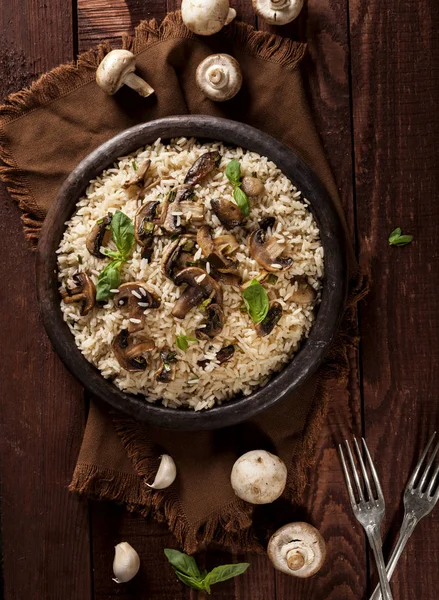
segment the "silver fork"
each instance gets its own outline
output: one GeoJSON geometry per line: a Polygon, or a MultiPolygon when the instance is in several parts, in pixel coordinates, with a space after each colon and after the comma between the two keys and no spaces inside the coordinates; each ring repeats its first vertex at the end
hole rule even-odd
{"type": "Polygon", "coordinates": [[[382,542],[380,530],[385,511],[385,503],[380,483],[367,446],[365,440],[362,439],[366,455],[376,490],[376,498],[373,494],[366,468],[358,443],[354,437],[354,444],[367,492],[367,500],[366,498],[357,471],[352,451],[346,439],[347,452],[356,487],[357,496],[359,500],[357,503],[342,447],[339,445],[342,464],[353,512],[356,518],[364,528],[376,561],[383,600],[393,600],[386,572],[382,549],[382,542]]]}
{"type": "MultiPolygon", "coordinates": [[[[405,512],[398,541],[392,553],[386,568],[388,580],[390,579],[402,553],[410,537],[419,521],[430,513],[439,499],[439,483],[438,479],[439,471],[439,464],[430,478],[427,482],[428,475],[439,450],[439,441],[436,445],[431,456],[426,465],[418,484],[415,486],[416,481],[420,473],[422,465],[433,442],[436,432],[434,432],[427,445],[407,484],[404,493],[404,502],[405,512]],[[437,489],[433,495],[436,480],[437,482],[437,489]]],[[[369,600],[380,600],[382,596],[379,585],[377,587],[369,600]]]]}

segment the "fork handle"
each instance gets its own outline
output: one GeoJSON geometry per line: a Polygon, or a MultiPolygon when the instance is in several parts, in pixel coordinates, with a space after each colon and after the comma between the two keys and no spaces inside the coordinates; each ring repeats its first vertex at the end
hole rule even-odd
{"type": "Polygon", "coordinates": [[[380,532],[377,526],[367,527],[366,531],[371,548],[372,548],[377,566],[380,583],[382,599],[385,600],[393,600],[393,597],[387,576],[384,560],[382,550],[382,541],[380,532]]]}
{"type": "MultiPolygon", "coordinates": [[[[401,526],[400,535],[397,543],[393,550],[386,568],[387,578],[390,580],[401,555],[418,522],[418,520],[413,513],[406,513],[404,516],[403,522],[401,526]]],[[[380,585],[378,585],[369,600],[382,600],[380,585]]]]}

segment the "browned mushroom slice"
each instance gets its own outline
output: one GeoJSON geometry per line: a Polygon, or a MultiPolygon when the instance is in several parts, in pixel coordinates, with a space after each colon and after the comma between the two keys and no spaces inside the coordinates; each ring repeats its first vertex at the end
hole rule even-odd
{"type": "Polygon", "coordinates": [[[142,205],[136,213],[134,233],[136,240],[142,248],[141,257],[146,259],[149,261],[153,252],[153,247],[155,224],[159,219],[157,216],[157,210],[160,204],[160,201],[150,201],[142,205]]]}
{"type": "Polygon", "coordinates": [[[193,186],[197,184],[211,172],[215,168],[219,166],[221,159],[221,157],[218,151],[211,151],[213,152],[208,152],[199,157],[191,167],[188,172],[183,183],[193,186]]]}
{"type": "Polygon", "coordinates": [[[267,240],[265,229],[258,229],[250,235],[249,246],[251,256],[268,272],[272,272],[284,270],[290,267],[293,262],[293,258],[281,256],[284,250],[275,237],[272,237],[267,240]]]}
{"type": "Polygon", "coordinates": [[[241,183],[241,187],[245,194],[250,197],[254,197],[259,195],[263,193],[265,189],[264,185],[258,178],[251,176],[243,176],[241,183]]]}
{"type": "Polygon", "coordinates": [[[112,214],[108,213],[105,217],[97,221],[97,222],[86,238],[86,247],[89,253],[99,258],[105,258],[105,255],[100,250],[100,248],[108,243],[112,235],[111,232],[110,227],[112,219],[112,214]]]}
{"type": "Polygon", "coordinates": [[[144,183],[146,174],[150,167],[151,162],[148,158],[139,165],[135,171],[134,175],[127,180],[122,187],[126,189],[133,185],[140,185],[144,183]]]}
{"type": "Polygon", "coordinates": [[[173,317],[182,319],[194,307],[199,305],[203,300],[210,299],[214,303],[222,304],[223,300],[223,296],[221,288],[217,282],[202,269],[197,267],[188,267],[177,274],[174,279],[176,285],[188,284],[183,293],[177,301],[172,312],[173,317]]]}
{"type": "Polygon", "coordinates": [[[238,226],[245,224],[246,218],[238,206],[234,203],[225,199],[212,199],[211,204],[212,210],[226,229],[232,229],[238,226]]]}
{"type": "Polygon", "coordinates": [[[175,376],[175,370],[177,359],[177,353],[169,350],[165,349],[160,352],[161,364],[159,368],[155,373],[155,379],[159,382],[164,383],[168,383],[174,380],[175,376]]]}
{"type": "Polygon", "coordinates": [[[180,215],[182,224],[195,228],[203,224],[205,216],[205,209],[204,205],[199,202],[186,201],[179,203],[179,210],[182,214],[180,215]]]}
{"type": "Polygon", "coordinates": [[[238,287],[242,284],[242,279],[241,275],[236,272],[223,272],[219,270],[212,266],[211,265],[210,272],[211,277],[220,282],[226,285],[238,287]]]}
{"type": "Polygon", "coordinates": [[[162,256],[162,270],[166,277],[173,281],[176,273],[188,266],[187,262],[193,262],[193,254],[195,251],[195,240],[189,235],[185,235],[170,243],[165,249],[162,256]]]}
{"type": "Polygon", "coordinates": [[[183,228],[181,216],[183,216],[178,213],[182,213],[181,207],[181,203],[189,202],[195,194],[191,186],[186,185],[182,185],[175,188],[169,192],[164,203],[161,215],[161,225],[165,232],[169,234],[177,234],[182,232],[183,228]]]}
{"type": "Polygon", "coordinates": [[[233,234],[224,234],[214,238],[214,243],[217,250],[223,254],[227,256],[232,254],[237,251],[239,247],[239,243],[236,238],[233,234]]]}
{"type": "Polygon", "coordinates": [[[277,302],[273,302],[270,307],[264,320],[254,326],[259,337],[264,337],[270,334],[279,321],[282,316],[283,312],[282,306],[277,302]]]}
{"type": "Polygon", "coordinates": [[[230,258],[224,255],[218,250],[212,237],[211,230],[208,225],[204,225],[199,228],[197,235],[197,242],[208,262],[221,272],[227,272],[236,273],[237,266],[237,262],[230,258]]]}
{"type": "Polygon", "coordinates": [[[119,286],[119,291],[115,294],[113,299],[115,306],[122,308],[128,311],[130,323],[129,328],[130,333],[143,329],[145,320],[145,310],[158,308],[160,305],[160,301],[155,295],[145,288],[143,284],[136,282],[129,282],[119,286]]]}
{"type": "Polygon", "coordinates": [[[65,304],[72,304],[78,302],[82,304],[80,313],[83,317],[87,315],[95,305],[96,301],[96,291],[94,283],[88,275],[82,271],[74,274],[72,278],[76,285],[72,288],[61,289],[60,292],[62,298],[65,304]]]}
{"type": "Polygon", "coordinates": [[[222,364],[231,359],[234,354],[235,350],[235,348],[233,344],[224,347],[219,350],[216,355],[216,358],[219,363],[222,364]]]}
{"type": "Polygon", "coordinates": [[[195,331],[196,338],[201,340],[204,339],[212,339],[222,331],[224,324],[224,313],[222,308],[219,304],[211,303],[206,309],[206,322],[204,326],[197,329],[195,331]]]}
{"type": "Polygon", "coordinates": [[[268,228],[272,228],[274,225],[276,220],[275,217],[269,216],[260,220],[258,224],[260,229],[262,229],[266,232],[268,228]]]}
{"type": "Polygon", "coordinates": [[[137,343],[132,343],[130,340],[130,334],[127,329],[123,329],[114,339],[112,343],[113,352],[121,367],[130,372],[143,371],[146,369],[147,363],[143,355],[146,352],[150,352],[156,347],[152,339],[137,343]]]}
{"type": "Polygon", "coordinates": [[[290,296],[290,300],[296,303],[301,304],[307,304],[315,301],[317,294],[313,287],[307,281],[306,277],[300,276],[296,276],[292,281],[292,283],[297,282],[298,286],[296,291],[290,296]]]}

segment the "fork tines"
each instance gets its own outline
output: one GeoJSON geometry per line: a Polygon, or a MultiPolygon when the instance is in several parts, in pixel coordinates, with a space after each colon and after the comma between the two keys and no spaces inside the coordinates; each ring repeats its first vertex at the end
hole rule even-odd
{"type": "MultiPolygon", "coordinates": [[[[383,494],[376,470],[374,466],[366,443],[363,437],[362,440],[368,465],[372,476],[375,487],[375,494],[372,490],[366,466],[362,456],[361,449],[355,437],[354,444],[358,461],[365,485],[367,493],[367,499],[362,487],[355,463],[354,456],[350,446],[347,440],[345,441],[348,459],[356,486],[357,497],[360,503],[371,501],[384,501],[383,494]]],[[[339,449],[344,473],[351,503],[353,507],[357,507],[357,502],[347,464],[345,458],[342,446],[339,444],[339,449]]]]}
{"type": "Polygon", "coordinates": [[[413,492],[416,490],[419,495],[424,496],[436,502],[439,498],[439,483],[438,479],[439,471],[439,463],[430,478],[427,480],[428,477],[436,457],[439,451],[439,440],[437,443],[419,479],[421,468],[425,460],[436,435],[435,431],[429,441],[426,447],[407,484],[406,490],[413,492]]]}

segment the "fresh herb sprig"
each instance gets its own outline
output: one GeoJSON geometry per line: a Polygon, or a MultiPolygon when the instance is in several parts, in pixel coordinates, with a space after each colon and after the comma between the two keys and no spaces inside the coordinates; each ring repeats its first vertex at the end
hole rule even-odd
{"type": "Polygon", "coordinates": [[[244,191],[241,188],[241,169],[239,161],[233,158],[228,164],[226,168],[226,175],[227,177],[234,187],[233,194],[236,203],[240,209],[244,216],[248,216],[250,211],[250,203],[248,198],[244,191]]]}
{"type": "Polygon", "coordinates": [[[411,243],[413,239],[413,235],[402,235],[401,228],[397,227],[399,228],[394,229],[390,235],[388,239],[389,245],[399,246],[403,246],[407,245],[411,243]]]}
{"type": "Polygon", "coordinates": [[[248,287],[244,289],[242,293],[245,306],[250,316],[254,323],[258,323],[263,321],[267,314],[269,309],[269,302],[268,295],[264,287],[255,279],[253,279],[248,287]]]}
{"type": "Polygon", "coordinates": [[[135,241],[133,221],[121,211],[117,210],[114,214],[111,221],[110,228],[112,236],[118,251],[113,251],[105,248],[101,251],[112,260],[103,270],[99,275],[96,290],[96,301],[104,301],[108,299],[112,289],[117,289],[120,283],[120,271],[122,266],[128,259],[133,247],[135,241]]]}
{"type": "Polygon", "coordinates": [[[176,345],[180,350],[185,351],[187,350],[189,346],[189,342],[198,342],[198,340],[197,339],[183,334],[179,334],[176,338],[176,345]]]}
{"type": "Polygon", "coordinates": [[[194,558],[176,550],[170,549],[164,549],[164,553],[174,570],[178,579],[188,586],[196,590],[205,591],[210,594],[212,585],[222,582],[242,574],[248,569],[250,563],[241,563],[217,566],[209,572],[200,570],[194,558]]]}

